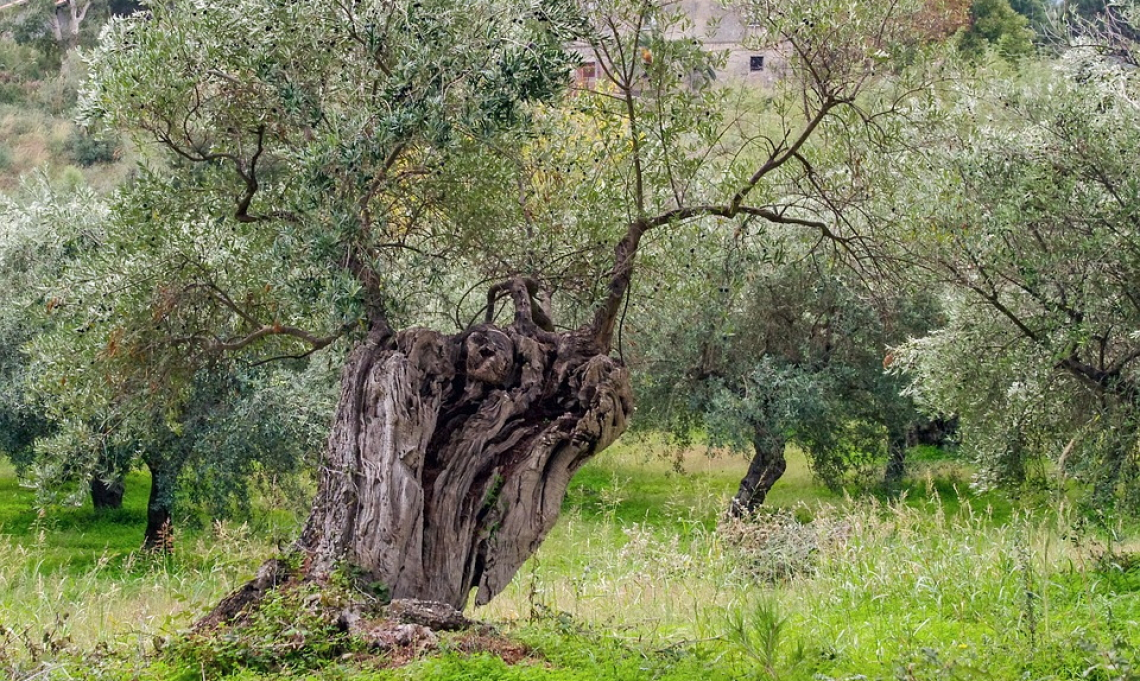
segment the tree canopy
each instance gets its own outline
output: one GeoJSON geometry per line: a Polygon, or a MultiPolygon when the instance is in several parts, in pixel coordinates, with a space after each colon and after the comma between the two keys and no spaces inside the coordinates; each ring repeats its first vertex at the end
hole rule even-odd
{"type": "Polygon", "coordinates": [[[957,87],[952,105],[935,114],[939,139],[927,137],[922,151],[907,156],[904,188],[939,200],[910,204],[910,231],[899,241],[911,262],[948,286],[949,321],[945,328],[903,346],[904,366],[916,376],[915,394],[930,405],[962,415],[962,442],[981,459],[992,481],[1024,481],[1028,476],[1057,486],[1055,475],[1085,483],[1102,509],[1118,500],[1136,510],[1137,379],[1136,305],[1137,247],[1133,219],[1138,194],[1133,168],[1138,148],[1135,69],[1092,48],[1068,51],[1055,65],[1039,68],[1005,82],[987,77],[982,87],[957,87]],[[964,125],[981,117],[986,125],[964,125]]]}

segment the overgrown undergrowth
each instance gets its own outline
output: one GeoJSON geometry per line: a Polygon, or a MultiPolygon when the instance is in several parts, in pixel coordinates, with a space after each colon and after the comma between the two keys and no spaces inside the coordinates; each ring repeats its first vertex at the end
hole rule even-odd
{"type": "Polygon", "coordinates": [[[234,640],[194,645],[162,645],[248,574],[274,549],[244,529],[220,524],[182,540],[175,556],[156,560],[109,546],[95,562],[80,568],[42,559],[69,529],[19,533],[0,538],[0,667],[16,678],[35,678],[430,679],[1140,679],[1140,546],[1123,526],[1093,530],[1070,508],[1015,513],[1000,497],[977,498],[945,476],[913,481],[908,498],[896,503],[838,498],[810,483],[802,460],[794,460],[787,480],[772,493],[777,503],[750,522],[718,522],[744,462],[695,454],[685,458],[683,475],[658,458],[646,458],[635,444],[604,455],[576,480],[561,524],[501,598],[473,613],[529,652],[512,656],[449,636],[401,658],[336,641],[327,652],[275,664],[210,666],[204,662],[234,640]]]}

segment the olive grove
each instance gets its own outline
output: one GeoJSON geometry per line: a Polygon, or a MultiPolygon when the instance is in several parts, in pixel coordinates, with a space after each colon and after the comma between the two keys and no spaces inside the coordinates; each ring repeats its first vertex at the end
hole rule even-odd
{"type": "Polygon", "coordinates": [[[222,5],[178,0],[151,6],[147,15],[113,22],[92,56],[93,77],[81,103],[87,120],[125,128],[149,151],[150,160],[113,199],[103,245],[70,269],[56,292],[68,322],[33,344],[44,387],[78,416],[114,404],[117,413],[161,417],[175,434],[194,419],[195,381],[219,362],[299,361],[321,352],[342,358],[340,390],[310,515],[295,548],[304,558],[296,568],[276,561],[215,615],[224,619],[285,577],[320,579],[341,567],[394,596],[427,599],[463,608],[474,588],[483,603],[503,589],[553,525],[572,473],[624,431],[633,409],[629,372],[618,353],[623,313],[638,267],[663,263],[671,239],[765,223],[803,231],[857,254],[863,237],[842,216],[862,199],[861,157],[834,153],[836,139],[862,135],[869,150],[890,141],[929,39],[924,3],[755,2],[757,41],[786,51],[785,77],[762,105],[725,115],[735,91],[705,77],[722,57],[676,29],[685,19],[667,4],[642,1],[382,0],[348,3],[246,1],[222,5]],[[601,75],[594,89],[567,94],[570,69],[582,59],[570,44],[591,56],[601,75]]]}
{"type": "Polygon", "coordinates": [[[639,401],[638,427],[666,431],[684,443],[696,431],[706,434],[710,444],[748,453],[751,462],[728,511],[737,514],[755,512],[786,469],[785,445],[794,444],[804,451],[815,475],[833,488],[874,469],[888,491],[897,491],[905,471],[905,453],[929,422],[903,393],[905,378],[883,371],[892,359],[889,348],[933,329],[940,321],[940,305],[936,297],[881,281],[877,287],[861,279],[834,254],[816,252],[794,234],[781,235],[765,229],[766,252],[741,244],[707,243],[693,267],[692,292],[675,301],[648,295],[631,320],[638,324],[638,346],[632,350],[639,401]]]}

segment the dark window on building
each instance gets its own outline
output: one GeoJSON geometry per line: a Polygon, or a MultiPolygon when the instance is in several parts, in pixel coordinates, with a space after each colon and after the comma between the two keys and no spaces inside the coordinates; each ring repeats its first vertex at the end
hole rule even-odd
{"type": "Polygon", "coordinates": [[[764,70],[764,55],[754,55],[750,57],[750,71],[754,72],[764,70]]]}

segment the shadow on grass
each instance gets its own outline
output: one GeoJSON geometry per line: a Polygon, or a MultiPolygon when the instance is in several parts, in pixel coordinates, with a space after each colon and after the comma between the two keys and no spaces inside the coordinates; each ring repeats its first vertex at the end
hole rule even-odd
{"type": "Polygon", "coordinates": [[[149,491],[149,476],[144,473],[133,473],[126,479],[126,491],[122,508],[98,511],[92,507],[89,499],[78,507],[58,506],[40,512],[35,507],[35,491],[20,485],[12,467],[5,465],[0,468],[0,536],[5,536],[16,545],[35,549],[40,572],[66,571],[75,574],[84,573],[99,563],[107,564],[109,556],[111,568],[139,549],[146,520],[146,507],[149,491]]]}

